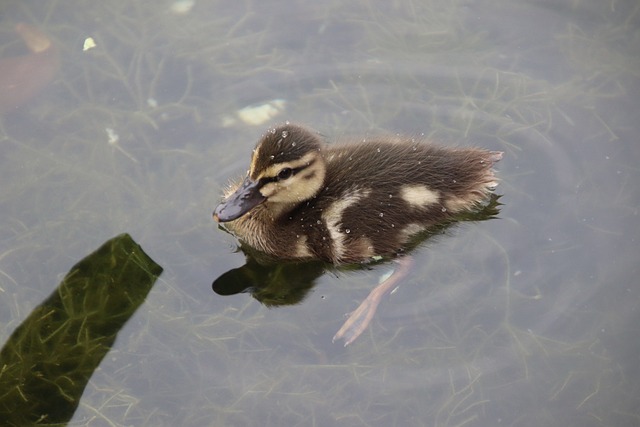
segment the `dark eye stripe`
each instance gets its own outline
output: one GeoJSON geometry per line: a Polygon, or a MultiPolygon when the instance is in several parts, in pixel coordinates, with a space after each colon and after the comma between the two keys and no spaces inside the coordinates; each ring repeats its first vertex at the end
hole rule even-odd
{"type": "Polygon", "coordinates": [[[316,171],[312,171],[312,172],[308,174],[303,176],[302,179],[306,180],[307,181],[311,180],[311,179],[315,178],[316,174],[316,171]]]}
{"type": "MultiPolygon", "coordinates": [[[[299,172],[307,168],[315,163],[316,159],[315,159],[303,166],[301,166],[297,168],[291,168],[291,174],[288,176],[290,177],[295,175],[299,172]]],[[[271,182],[277,182],[279,179],[278,175],[271,177],[264,177],[260,179],[261,185],[264,185],[271,182]]],[[[280,172],[284,170],[283,168],[280,172]]]]}

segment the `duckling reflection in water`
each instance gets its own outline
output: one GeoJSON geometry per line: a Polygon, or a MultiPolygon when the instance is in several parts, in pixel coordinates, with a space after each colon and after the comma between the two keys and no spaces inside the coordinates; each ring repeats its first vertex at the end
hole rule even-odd
{"type": "Polygon", "coordinates": [[[410,268],[412,258],[404,252],[416,236],[439,224],[454,220],[457,215],[481,208],[498,184],[492,167],[504,153],[475,148],[449,148],[401,136],[372,138],[351,143],[327,144],[319,134],[302,126],[287,123],[268,130],[254,148],[248,173],[242,182],[230,188],[221,204],[215,209],[213,217],[246,244],[276,259],[285,260],[320,260],[337,265],[368,262],[391,256],[399,266],[393,274],[376,287],[336,334],[333,341],[343,338],[347,346],[366,329],[383,295],[395,288],[410,268]]]}

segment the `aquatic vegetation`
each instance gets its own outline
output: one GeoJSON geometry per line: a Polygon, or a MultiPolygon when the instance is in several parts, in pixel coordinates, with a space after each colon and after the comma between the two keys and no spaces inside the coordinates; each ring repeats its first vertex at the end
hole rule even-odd
{"type": "MultiPolygon", "coordinates": [[[[638,424],[638,384],[633,383],[633,330],[628,314],[638,310],[632,271],[637,261],[638,172],[636,130],[637,32],[638,6],[633,2],[575,1],[555,9],[543,3],[439,1],[388,1],[268,2],[196,1],[189,13],[171,13],[172,1],[23,1],[3,4],[0,57],[19,56],[24,46],[14,32],[15,22],[26,22],[48,35],[60,52],[60,68],[52,82],[16,114],[0,116],[0,296],[0,334],[5,340],[52,290],[51,277],[62,274],[96,242],[127,229],[167,268],[160,281],[89,380],[72,425],[253,425],[258,418],[262,426],[297,425],[402,425],[467,426],[491,424],[638,424]],[[243,261],[232,238],[218,237],[210,225],[210,210],[226,177],[241,172],[256,130],[244,125],[222,129],[220,119],[245,107],[286,98],[286,119],[319,124],[333,136],[385,129],[464,145],[470,143],[505,150],[512,161],[503,169],[505,202],[499,234],[487,223],[437,237],[418,254],[417,270],[380,309],[379,317],[349,350],[329,344],[338,319],[353,307],[387,269],[386,265],[321,275],[313,289],[299,288],[294,296],[306,295],[304,303],[285,309],[267,309],[245,294],[221,299],[209,289],[214,278],[243,261]],[[538,29],[533,17],[554,17],[538,29]],[[96,46],[83,51],[86,39],[92,38],[96,46]]],[[[271,287],[258,296],[269,302],[287,298],[271,287]]]]}
{"type": "Polygon", "coordinates": [[[0,417],[6,425],[15,426],[38,424],[62,424],[71,420],[90,377],[111,348],[119,331],[142,303],[162,270],[128,235],[123,234],[106,242],[97,250],[73,266],[58,288],[25,319],[9,338],[0,351],[0,390],[0,417]]]}

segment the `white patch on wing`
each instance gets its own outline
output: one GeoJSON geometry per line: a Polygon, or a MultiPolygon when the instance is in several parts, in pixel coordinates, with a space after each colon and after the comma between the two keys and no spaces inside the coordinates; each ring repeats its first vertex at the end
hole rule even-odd
{"type": "Polygon", "coordinates": [[[486,184],[480,185],[463,197],[449,196],[445,198],[444,205],[451,213],[455,213],[466,210],[472,209],[473,207],[483,203],[490,195],[493,190],[491,186],[498,183],[492,181],[486,184]]]}
{"type": "Polygon", "coordinates": [[[475,201],[476,200],[470,199],[461,198],[457,197],[451,196],[445,200],[444,205],[450,213],[455,213],[460,212],[466,210],[470,208],[474,205],[475,201]]]}
{"type": "Polygon", "coordinates": [[[409,204],[414,207],[420,208],[424,208],[430,205],[438,203],[440,197],[438,192],[431,190],[424,185],[416,184],[418,185],[406,185],[401,188],[401,197],[409,204]]]}
{"type": "Polygon", "coordinates": [[[356,188],[344,193],[342,198],[334,202],[327,208],[323,212],[322,216],[332,241],[333,253],[334,259],[339,260],[345,255],[346,251],[344,244],[345,234],[339,230],[342,223],[342,217],[345,210],[370,194],[371,190],[361,190],[356,188]]]}
{"type": "Polygon", "coordinates": [[[402,239],[403,243],[405,243],[410,240],[410,238],[419,233],[425,230],[425,226],[415,223],[410,223],[401,230],[402,239]]]}
{"type": "Polygon", "coordinates": [[[309,249],[307,242],[307,235],[299,235],[297,240],[295,252],[295,256],[299,258],[310,258],[314,256],[309,249]]]}

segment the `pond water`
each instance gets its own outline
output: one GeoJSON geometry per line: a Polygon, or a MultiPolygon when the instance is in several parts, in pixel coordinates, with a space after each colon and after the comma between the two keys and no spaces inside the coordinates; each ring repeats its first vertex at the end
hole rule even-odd
{"type": "Polygon", "coordinates": [[[640,238],[640,3],[632,1],[400,1],[312,2],[296,1],[236,2],[120,0],[107,1],[4,1],[0,7],[0,61],[29,54],[14,28],[21,21],[45,33],[59,52],[59,69],[47,85],[20,106],[9,105],[0,119],[0,338],[4,346],[33,310],[53,293],[71,267],[109,239],[126,231],[164,270],[88,380],[69,421],[71,426],[532,426],[640,426],[640,287],[638,283],[640,238]],[[247,293],[222,296],[212,291],[212,281],[246,262],[233,237],[218,229],[210,215],[227,183],[247,170],[252,147],[269,125],[287,120],[306,123],[331,138],[404,132],[449,144],[475,145],[506,152],[499,166],[500,218],[455,226],[413,251],[415,266],[396,292],[384,298],[370,327],[348,348],[330,340],[345,318],[393,265],[384,263],[353,271],[321,271],[301,304],[268,308],[247,293]],[[247,113],[246,107],[267,105],[269,118],[247,113]]]}

